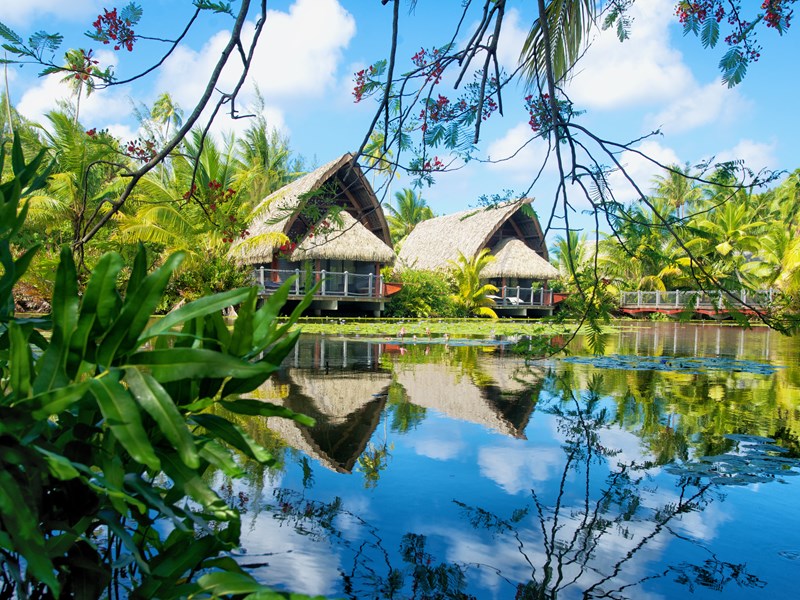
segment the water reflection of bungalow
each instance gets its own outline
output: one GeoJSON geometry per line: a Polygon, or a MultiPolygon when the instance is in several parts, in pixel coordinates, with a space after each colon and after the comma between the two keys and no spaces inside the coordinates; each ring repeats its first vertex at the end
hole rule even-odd
{"type": "Polygon", "coordinates": [[[559,272],[547,262],[548,254],[542,231],[537,218],[530,208],[530,199],[519,202],[510,202],[490,208],[472,209],[431,219],[418,224],[402,245],[399,255],[398,267],[435,271],[442,271],[452,268],[450,263],[456,261],[460,253],[470,259],[487,247],[496,258],[482,273],[483,277],[499,288],[496,309],[505,315],[526,315],[530,313],[552,312],[553,296],[546,288],[546,280],[558,278],[559,272]],[[536,282],[544,282],[540,287],[536,282]]]}
{"type": "Polygon", "coordinates": [[[444,364],[395,364],[396,381],[406,390],[408,401],[419,406],[435,410],[453,418],[478,424],[503,434],[525,440],[525,430],[535,407],[542,380],[540,373],[527,372],[524,379],[510,379],[503,371],[508,366],[493,363],[487,358],[481,360],[481,374],[487,380],[478,385],[470,374],[444,364]]]}
{"type": "Polygon", "coordinates": [[[264,199],[255,212],[256,216],[249,226],[250,236],[235,243],[231,250],[232,256],[241,263],[253,266],[256,278],[267,296],[283,281],[294,275],[299,275],[290,297],[298,298],[305,292],[304,275],[310,269],[315,280],[322,282],[310,310],[318,314],[322,311],[348,307],[355,310],[373,312],[377,317],[383,308],[385,289],[380,273],[381,267],[394,261],[395,255],[391,245],[389,228],[381,207],[369,183],[350,153],[339,158],[292,182],[264,199]]]}
{"type": "Polygon", "coordinates": [[[337,472],[350,473],[379,423],[386,401],[391,374],[383,372],[331,371],[289,368],[275,376],[276,384],[288,385],[289,393],[280,403],[288,408],[312,417],[317,421],[315,427],[309,428],[287,419],[277,418],[269,419],[268,426],[281,436],[287,444],[302,451],[323,465],[337,472]]]}

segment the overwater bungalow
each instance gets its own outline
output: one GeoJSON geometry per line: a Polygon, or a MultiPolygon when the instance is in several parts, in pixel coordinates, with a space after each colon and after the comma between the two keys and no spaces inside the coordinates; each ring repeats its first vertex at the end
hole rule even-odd
{"type": "Polygon", "coordinates": [[[403,243],[398,256],[398,267],[435,271],[448,271],[461,254],[470,259],[487,247],[496,258],[482,271],[482,277],[499,288],[494,309],[508,316],[524,316],[530,313],[548,313],[552,311],[553,296],[546,286],[547,280],[558,278],[559,273],[548,261],[548,253],[540,224],[530,207],[530,198],[486,208],[475,208],[431,219],[418,224],[403,243]]]}
{"type": "Polygon", "coordinates": [[[232,245],[231,254],[239,263],[253,265],[255,277],[267,296],[290,276],[297,276],[289,298],[297,300],[304,294],[307,274],[320,284],[310,311],[319,314],[323,311],[346,308],[379,315],[383,307],[386,290],[379,271],[383,266],[393,263],[395,256],[391,243],[389,228],[380,204],[364,174],[349,152],[285,186],[264,199],[254,211],[255,217],[249,226],[250,235],[232,245]]]}

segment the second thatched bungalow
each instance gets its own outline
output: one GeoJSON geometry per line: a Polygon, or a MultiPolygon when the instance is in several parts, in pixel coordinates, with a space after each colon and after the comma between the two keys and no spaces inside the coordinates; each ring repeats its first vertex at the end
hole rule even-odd
{"type": "Polygon", "coordinates": [[[552,294],[547,290],[546,281],[558,278],[559,273],[548,261],[548,253],[541,228],[528,198],[491,207],[471,209],[439,217],[419,223],[403,243],[398,256],[398,268],[436,271],[448,271],[461,254],[471,259],[486,247],[496,259],[482,271],[482,277],[498,287],[495,310],[507,315],[523,316],[531,313],[552,312],[552,294]]]}
{"type": "Polygon", "coordinates": [[[297,276],[290,298],[299,298],[305,291],[305,284],[308,273],[319,286],[310,310],[318,315],[324,310],[350,309],[361,313],[370,312],[378,316],[382,310],[386,293],[379,269],[394,262],[395,256],[391,243],[389,228],[379,202],[359,166],[355,163],[351,154],[345,154],[273,193],[261,202],[249,227],[250,236],[233,244],[231,255],[240,263],[252,265],[257,279],[267,295],[290,276],[297,276]]]}

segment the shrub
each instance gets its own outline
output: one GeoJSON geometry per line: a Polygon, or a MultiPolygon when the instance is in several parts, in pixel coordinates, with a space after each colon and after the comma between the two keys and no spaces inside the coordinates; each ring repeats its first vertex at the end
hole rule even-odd
{"type": "Polygon", "coordinates": [[[391,297],[386,307],[386,316],[391,317],[411,318],[426,317],[458,317],[455,305],[451,299],[452,291],[452,285],[449,277],[445,274],[419,270],[406,270],[401,273],[392,275],[392,279],[401,281],[403,285],[402,289],[391,297]]]}

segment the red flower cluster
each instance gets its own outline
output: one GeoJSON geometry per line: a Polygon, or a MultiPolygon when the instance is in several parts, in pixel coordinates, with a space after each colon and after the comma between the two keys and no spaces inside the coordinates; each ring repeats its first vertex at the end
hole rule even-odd
{"type": "Polygon", "coordinates": [[[436,84],[440,83],[445,68],[439,62],[443,55],[440,50],[435,48],[430,51],[422,48],[419,52],[412,56],[412,61],[414,65],[421,69],[426,76],[426,82],[432,81],[436,84]]]}
{"type": "Polygon", "coordinates": [[[445,164],[440,160],[438,156],[436,156],[431,159],[427,160],[422,166],[422,170],[427,172],[444,170],[445,164]]]}
{"type": "Polygon", "coordinates": [[[130,19],[124,19],[119,16],[116,8],[110,11],[104,9],[104,14],[98,16],[97,20],[91,24],[95,29],[95,38],[108,45],[113,39],[114,43],[114,50],[119,50],[123,47],[131,52],[136,38],[130,19]]]}
{"type": "Polygon", "coordinates": [[[96,65],[98,65],[100,61],[93,59],[93,50],[86,51],[82,49],[80,49],[81,56],[79,60],[74,62],[71,59],[67,67],[69,71],[74,71],[74,78],[80,80],[87,81],[91,75],[96,65]]]}
{"type": "Polygon", "coordinates": [[[793,12],[787,5],[795,0],[765,0],[760,7],[765,11],[764,19],[768,28],[773,28],[779,31],[786,29],[790,26],[790,22],[793,12]]]}
{"type": "MultiPolygon", "coordinates": [[[[702,25],[708,18],[712,18],[719,23],[726,18],[728,24],[734,26],[735,31],[725,38],[726,44],[735,45],[743,41],[754,23],[743,19],[740,3],[728,0],[680,0],[675,7],[675,12],[681,24],[686,24],[692,22],[702,25]]],[[[797,0],[763,0],[760,8],[764,11],[763,18],[767,27],[782,31],[788,28],[793,12],[788,6],[794,4],[797,0]]]]}
{"type": "Polygon", "coordinates": [[[94,137],[96,136],[97,132],[96,128],[93,128],[86,131],[86,135],[93,138],[94,137]]]}
{"type": "Polygon", "coordinates": [[[298,245],[294,242],[287,241],[282,244],[279,248],[279,256],[286,258],[288,258],[298,245]]]}
{"type": "Polygon", "coordinates": [[[354,102],[357,103],[361,101],[367,89],[367,87],[371,77],[375,74],[376,70],[374,65],[366,69],[362,69],[356,73],[355,86],[353,90],[354,102]]]}
{"type": "Polygon", "coordinates": [[[148,139],[142,140],[137,138],[136,140],[129,141],[125,149],[125,154],[132,158],[146,162],[152,160],[156,153],[155,144],[153,140],[148,139]]]}
{"type": "Polygon", "coordinates": [[[182,197],[185,201],[189,199],[195,194],[197,190],[197,187],[194,183],[191,187],[191,189],[184,193],[182,197]]]}
{"type": "Polygon", "coordinates": [[[549,94],[545,93],[535,99],[533,95],[529,95],[525,97],[525,102],[530,116],[529,125],[534,132],[538,132],[542,130],[544,126],[549,126],[551,120],[549,101],[549,94]]]}

